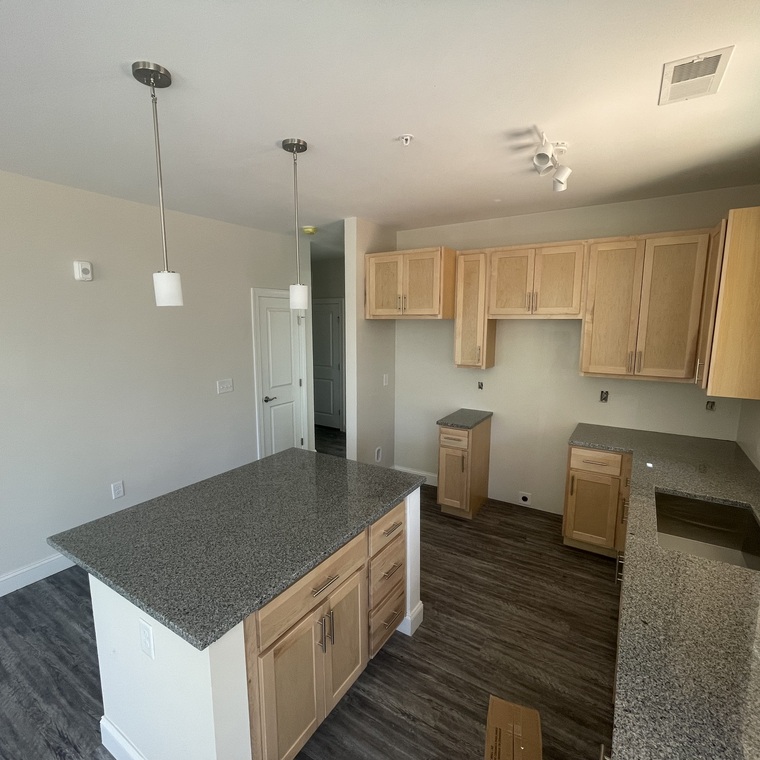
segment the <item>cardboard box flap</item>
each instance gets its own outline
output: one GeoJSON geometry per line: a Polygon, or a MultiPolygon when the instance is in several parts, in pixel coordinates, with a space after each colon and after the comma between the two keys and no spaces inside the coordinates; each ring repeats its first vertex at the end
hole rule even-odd
{"type": "Polygon", "coordinates": [[[540,719],[538,711],[490,695],[486,732],[485,760],[541,760],[542,754],[540,719]]]}

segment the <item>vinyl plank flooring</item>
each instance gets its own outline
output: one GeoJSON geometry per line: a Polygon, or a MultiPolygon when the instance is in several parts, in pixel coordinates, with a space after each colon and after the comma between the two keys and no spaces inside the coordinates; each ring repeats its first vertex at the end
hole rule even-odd
{"type": "Polygon", "coordinates": [[[315,425],[315,448],[317,452],[344,458],[346,457],[346,433],[334,428],[319,425],[315,425]]]}
{"type": "MultiPolygon", "coordinates": [[[[421,595],[426,610],[423,624],[412,638],[396,633],[302,750],[297,760],[456,760],[482,757],[489,693],[536,708],[541,712],[545,760],[596,760],[600,742],[610,743],[612,727],[612,692],[619,592],[614,580],[614,562],[561,545],[561,517],[491,501],[471,524],[442,516],[435,504],[435,489],[423,486],[421,540],[421,595]]],[[[0,599],[0,760],[113,760],[100,743],[99,723],[102,705],[87,574],[78,568],[72,568],[0,599]]]]}

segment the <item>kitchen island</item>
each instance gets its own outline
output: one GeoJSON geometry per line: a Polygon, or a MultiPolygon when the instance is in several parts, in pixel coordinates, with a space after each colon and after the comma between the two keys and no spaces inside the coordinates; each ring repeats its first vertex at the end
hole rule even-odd
{"type": "Polygon", "coordinates": [[[760,572],[666,548],[659,544],[655,496],[657,492],[693,497],[729,505],[749,506],[760,519],[760,474],[735,442],[584,424],[577,425],[569,445],[634,454],[620,613],[612,760],[747,760],[760,757],[760,572]]]}
{"type": "Polygon", "coordinates": [[[258,753],[249,695],[257,693],[246,660],[256,648],[250,641],[253,615],[347,545],[359,546],[363,534],[403,501],[405,516],[405,605],[398,629],[410,636],[423,619],[419,595],[419,489],[421,477],[297,449],[291,449],[50,537],[50,544],[89,572],[104,704],[101,732],[104,744],[118,760],[158,760],[163,758],[249,760],[258,753]]]}

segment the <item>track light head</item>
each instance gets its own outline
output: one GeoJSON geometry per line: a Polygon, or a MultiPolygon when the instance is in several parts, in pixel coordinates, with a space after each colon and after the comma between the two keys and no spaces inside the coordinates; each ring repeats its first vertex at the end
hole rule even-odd
{"type": "Polygon", "coordinates": [[[567,190],[567,179],[573,171],[567,166],[558,164],[553,179],[553,190],[556,192],[561,192],[567,190]]]}

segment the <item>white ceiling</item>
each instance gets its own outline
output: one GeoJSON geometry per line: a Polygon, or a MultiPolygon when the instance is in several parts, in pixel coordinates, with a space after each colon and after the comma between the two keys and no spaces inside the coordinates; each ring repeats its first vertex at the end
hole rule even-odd
{"type": "Polygon", "coordinates": [[[310,150],[299,158],[301,224],[323,225],[353,215],[402,229],[634,199],[760,182],[760,1],[749,0],[285,0],[0,0],[0,169],[154,205],[156,193],[149,89],[132,79],[133,60],[155,61],[173,72],[173,86],[158,91],[166,206],[172,209],[279,232],[292,230],[292,158],[278,147],[284,137],[307,139],[310,150]],[[663,63],[730,45],[737,46],[717,95],[660,107],[657,102],[663,63]],[[574,169],[566,193],[552,193],[550,177],[538,177],[530,163],[535,125],[552,139],[570,143],[565,162],[574,169]],[[416,136],[408,148],[395,139],[405,132],[416,136]]]}

